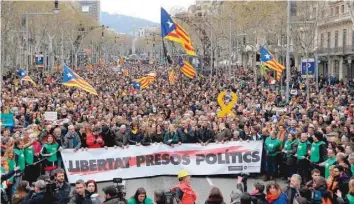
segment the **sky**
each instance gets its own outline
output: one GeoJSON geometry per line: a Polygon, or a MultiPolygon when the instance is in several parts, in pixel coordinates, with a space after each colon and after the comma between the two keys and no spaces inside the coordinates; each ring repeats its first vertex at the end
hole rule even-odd
{"type": "Polygon", "coordinates": [[[137,17],[152,21],[160,24],[160,10],[161,6],[169,12],[174,6],[180,7],[184,7],[186,10],[191,5],[195,3],[195,0],[101,0],[101,11],[107,12],[111,14],[120,14],[130,16],[137,17]]]}

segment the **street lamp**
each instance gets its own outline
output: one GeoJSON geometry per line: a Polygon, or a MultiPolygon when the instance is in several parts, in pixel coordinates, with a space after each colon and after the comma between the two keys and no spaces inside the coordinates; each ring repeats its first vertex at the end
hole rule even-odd
{"type": "Polygon", "coordinates": [[[53,12],[54,14],[58,14],[60,11],[59,6],[59,2],[60,1],[56,0],[54,2],[54,7],[53,12]]]}

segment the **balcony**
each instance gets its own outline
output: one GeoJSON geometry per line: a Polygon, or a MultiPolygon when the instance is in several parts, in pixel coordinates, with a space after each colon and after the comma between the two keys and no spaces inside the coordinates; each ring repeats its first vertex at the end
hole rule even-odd
{"type": "Polygon", "coordinates": [[[351,20],[350,13],[348,12],[345,13],[332,15],[333,16],[329,16],[322,18],[321,17],[318,21],[317,26],[322,27],[320,26],[331,24],[336,24],[346,22],[351,22],[351,20]]]}
{"type": "Polygon", "coordinates": [[[317,53],[320,55],[339,55],[350,54],[354,54],[354,46],[346,46],[344,47],[328,48],[318,48],[317,53]]]}

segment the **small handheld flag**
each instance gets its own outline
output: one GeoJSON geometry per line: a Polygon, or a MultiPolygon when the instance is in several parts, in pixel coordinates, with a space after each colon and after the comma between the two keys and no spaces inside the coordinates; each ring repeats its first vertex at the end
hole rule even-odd
{"type": "Polygon", "coordinates": [[[169,70],[171,71],[168,71],[169,80],[171,85],[174,85],[176,78],[173,70],[169,70]]]}
{"type": "Polygon", "coordinates": [[[274,58],[268,50],[263,46],[261,46],[261,62],[262,62],[269,68],[277,72],[277,80],[280,80],[282,73],[285,69],[286,68],[274,59],[274,58]]]}
{"type": "Polygon", "coordinates": [[[86,81],[78,75],[68,67],[64,64],[64,69],[63,80],[62,84],[67,86],[71,86],[80,88],[92,94],[97,95],[98,95],[96,90],[86,81]]]}
{"type": "Polygon", "coordinates": [[[31,77],[27,75],[27,73],[23,70],[25,69],[20,68],[17,73],[18,74],[19,74],[21,78],[21,83],[22,81],[26,81],[30,82],[35,86],[37,86],[37,84],[33,81],[31,77]]]}
{"type": "Polygon", "coordinates": [[[195,77],[196,73],[195,69],[186,61],[181,58],[183,57],[179,57],[179,64],[181,68],[182,73],[189,78],[193,79],[195,77]]]}

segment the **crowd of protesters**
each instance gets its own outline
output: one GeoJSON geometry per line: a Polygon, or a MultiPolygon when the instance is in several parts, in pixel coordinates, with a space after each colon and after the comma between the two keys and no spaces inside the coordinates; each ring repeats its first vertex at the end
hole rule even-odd
{"type": "MultiPolygon", "coordinates": [[[[265,181],[280,178],[290,181],[289,186],[281,188],[276,182],[266,185],[260,182],[254,184],[252,192],[248,193],[245,181],[241,176],[239,183],[241,187],[231,193],[231,203],[354,203],[354,181],[351,177],[354,171],[353,81],[348,81],[320,78],[318,93],[312,81],[309,100],[307,100],[305,83],[300,74],[292,72],[291,87],[296,90],[288,104],[278,84],[272,84],[264,78],[259,78],[256,86],[252,69],[233,68],[230,74],[221,69],[213,76],[199,74],[192,81],[177,73],[177,80],[169,86],[166,67],[162,65],[148,65],[132,63],[125,63],[124,68],[130,72],[127,76],[109,66],[96,68],[90,71],[83,67],[74,70],[98,91],[98,96],[89,94],[82,90],[61,85],[62,72],[58,71],[51,75],[38,71],[28,72],[38,85],[36,87],[26,82],[21,82],[15,71],[3,76],[1,98],[1,113],[14,113],[14,126],[1,128],[1,164],[2,200],[14,203],[42,203],[44,198],[60,203],[101,203],[100,199],[93,199],[92,195],[98,191],[96,182],[79,180],[75,185],[75,190],[71,190],[70,186],[65,180],[65,174],[60,153],[61,149],[72,149],[73,153],[87,149],[111,147],[129,149],[130,145],[147,146],[153,143],[163,143],[172,147],[187,143],[197,143],[204,147],[211,143],[226,143],[230,141],[264,141],[261,175],[265,181]],[[217,95],[224,90],[229,91],[225,98],[226,104],[231,100],[230,92],[238,93],[238,101],[234,108],[236,118],[230,115],[218,119],[217,114],[221,109],[216,100],[217,95]],[[147,89],[139,90],[130,82],[152,72],[156,73],[156,78],[147,89]],[[58,113],[58,120],[51,122],[45,120],[44,115],[45,111],[54,111],[58,113]],[[55,191],[47,191],[51,182],[55,182],[55,191]],[[52,196],[47,192],[55,192],[52,196]]],[[[117,201],[115,187],[108,187],[104,189],[107,203],[153,203],[153,199],[147,199],[146,192],[143,188],[138,190],[132,199],[117,201]]],[[[179,201],[196,199],[195,193],[188,197],[184,196],[191,193],[189,183],[191,177],[187,174],[179,179],[186,182],[178,195],[179,201]]],[[[215,187],[211,191],[206,203],[228,202],[222,195],[219,189],[215,187]]],[[[154,198],[158,202],[165,202],[164,192],[156,190],[154,198]]]]}

